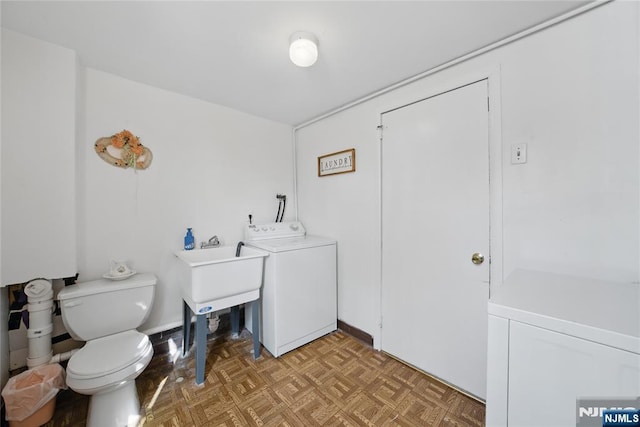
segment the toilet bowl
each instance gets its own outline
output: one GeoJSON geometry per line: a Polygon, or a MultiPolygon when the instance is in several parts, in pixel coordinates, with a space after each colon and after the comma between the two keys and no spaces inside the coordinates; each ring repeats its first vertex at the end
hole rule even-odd
{"type": "Polygon", "coordinates": [[[70,358],[67,367],[67,385],[78,393],[91,396],[87,421],[88,427],[105,427],[129,425],[137,425],[140,415],[140,408],[135,381],[149,363],[153,355],[153,348],[148,336],[136,330],[148,317],[153,302],[156,278],[153,274],[138,274],[127,279],[116,282],[104,279],[65,287],[57,296],[60,301],[63,321],[73,339],[86,341],[85,345],[70,358]]]}

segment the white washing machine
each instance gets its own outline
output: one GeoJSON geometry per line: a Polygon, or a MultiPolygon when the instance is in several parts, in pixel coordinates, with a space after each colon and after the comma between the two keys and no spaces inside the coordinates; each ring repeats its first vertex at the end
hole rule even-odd
{"type": "MultiPolygon", "coordinates": [[[[300,222],[279,222],[259,225],[247,225],[244,244],[269,252],[269,256],[265,258],[264,271],[264,280],[261,296],[261,343],[275,358],[337,329],[337,292],[336,241],[329,238],[308,235],[300,222]]],[[[251,310],[245,309],[245,325],[251,326],[251,310]]]]}

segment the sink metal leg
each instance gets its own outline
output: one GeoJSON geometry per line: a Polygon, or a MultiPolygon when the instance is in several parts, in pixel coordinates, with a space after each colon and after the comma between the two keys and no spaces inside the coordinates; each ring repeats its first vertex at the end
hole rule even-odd
{"type": "Polygon", "coordinates": [[[191,318],[192,313],[190,308],[187,303],[183,300],[183,323],[182,327],[183,337],[183,349],[182,353],[183,357],[186,355],[189,349],[190,345],[191,318]]]}
{"type": "Polygon", "coordinates": [[[254,359],[257,359],[260,355],[260,340],[259,342],[260,334],[259,309],[259,305],[260,299],[251,302],[252,308],[252,323],[253,339],[254,355],[254,359]]]}
{"type": "MultiPolygon", "coordinates": [[[[196,362],[196,384],[200,385],[204,383],[206,362],[207,336],[207,314],[196,314],[195,330],[196,362]]],[[[260,336],[259,305],[259,298],[251,303],[252,309],[253,342],[254,358],[257,359],[260,355],[260,336]]],[[[183,357],[187,354],[190,348],[191,320],[193,313],[187,302],[183,300],[183,323],[182,327],[183,337],[183,357]]],[[[240,310],[239,306],[233,306],[231,310],[232,333],[238,336],[240,327],[240,310]]]]}
{"type": "Polygon", "coordinates": [[[240,310],[239,306],[233,306],[235,307],[231,307],[230,312],[231,323],[232,329],[232,337],[238,337],[240,332],[240,326],[239,328],[240,320],[240,310]]]}
{"type": "Polygon", "coordinates": [[[206,361],[205,357],[206,355],[206,341],[207,335],[206,314],[201,314],[196,316],[196,384],[199,385],[204,382],[204,374],[206,361]]]}

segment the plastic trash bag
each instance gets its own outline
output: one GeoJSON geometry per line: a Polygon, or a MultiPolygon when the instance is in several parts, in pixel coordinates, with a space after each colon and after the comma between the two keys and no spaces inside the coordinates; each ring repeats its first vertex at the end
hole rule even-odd
{"type": "Polygon", "coordinates": [[[1,394],[5,402],[6,414],[7,421],[22,421],[37,411],[54,398],[60,389],[66,389],[65,372],[61,365],[57,364],[49,364],[32,368],[9,379],[1,394]]]}

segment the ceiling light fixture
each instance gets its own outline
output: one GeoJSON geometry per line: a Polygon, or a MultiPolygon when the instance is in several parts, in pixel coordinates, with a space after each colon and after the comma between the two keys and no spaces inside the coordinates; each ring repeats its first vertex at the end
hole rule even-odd
{"type": "Polygon", "coordinates": [[[317,61],[318,53],[318,40],[313,34],[306,32],[296,32],[291,36],[290,41],[289,55],[292,62],[296,65],[302,67],[308,67],[312,65],[317,61]]]}

